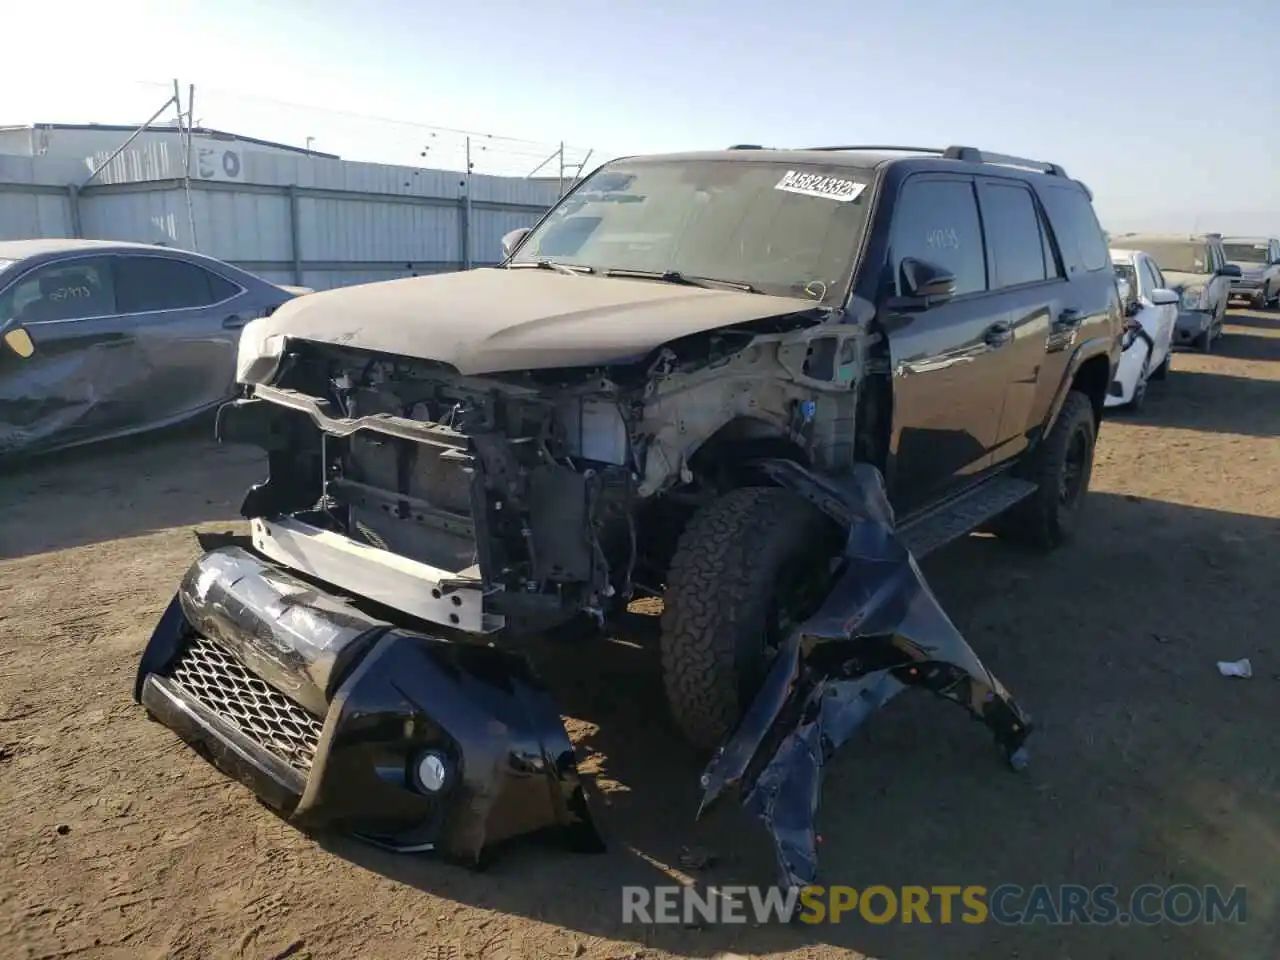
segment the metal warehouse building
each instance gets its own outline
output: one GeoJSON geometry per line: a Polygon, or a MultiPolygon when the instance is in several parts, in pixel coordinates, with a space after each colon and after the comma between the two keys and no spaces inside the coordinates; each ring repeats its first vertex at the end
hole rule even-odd
{"type": "Polygon", "coordinates": [[[206,128],[192,128],[190,158],[177,127],[148,128],[90,181],[90,176],[136,128],[104,125],[35,124],[21,127],[0,127],[0,239],[75,237],[140,241],[193,249],[229,261],[276,282],[306,285],[318,289],[495,263],[501,258],[500,237],[511,229],[532,224],[559,196],[560,182],[345,161],[336,156],[206,128]]]}

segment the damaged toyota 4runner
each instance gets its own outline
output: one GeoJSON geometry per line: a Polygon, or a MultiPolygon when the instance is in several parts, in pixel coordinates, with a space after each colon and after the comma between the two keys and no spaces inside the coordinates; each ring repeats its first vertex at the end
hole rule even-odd
{"type": "Polygon", "coordinates": [[[1089,482],[1095,438],[1123,332],[1118,288],[1088,189],[1054,165],[963,148],[838,147],[798,151],[739,147],[724,151],[622,159],[601,166],[531,228],[507,235],[500,267],[344,288],[294,300],[244,329],[237,372],[244,393],[219,411],[219,438],[266,449],[270,474],[243,499],[252,543],[210,551],[191,568],[144,654],[134,694],[151,712],[297,823],[341,827],[398,850],[437,849],[472,861],[505,837],[559,825],[582,847],[598,846],[558,709],[518,652],[518,636],[576,622],[599,624],[639,595],[662,596],[660,655],[670,713],[690,742],[715,754],[703,780],[707,804],[734,785],[770,826],[789,883],[813,876],[817,768],[863,716],[905,686],[922,685],[967,707],[1018,766],[1030,723],[937,606],[912,559],[977,528],[1049,548],[1070,536],[1089,482]]]}

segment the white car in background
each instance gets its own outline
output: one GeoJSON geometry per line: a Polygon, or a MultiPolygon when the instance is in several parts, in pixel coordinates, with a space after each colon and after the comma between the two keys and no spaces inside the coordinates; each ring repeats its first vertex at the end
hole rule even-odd
{"type": "Polygon", "coordinates": [[[1181,295],[1167,286],[1163,275],[1152,257],[1144,251],[1112,248],[1110,254],[1120,285],[1126,321],[1122,355],[1105,400],[1106,407],[1127,406],[1135,411],[1144,401],[1149,380],[1162,380],[1170,370],[1172,347],[1181,295]]]}
{"type": "Polygon", "coordinates": [[[1214,233],[1183,235],[1154,233],[1141,234],[1127,233],[1112,237],[1113,247],[1142,252],[1152,259],[1170,288],[1179,294],[1180,300],[1174,334],[1174,344],[1191,346],[1204,352],[1210,352],[1213,342],[1222,335],[1232,281],[1242,277],[1241,268],[1228,262],[1220,234],[1214,233]]]}

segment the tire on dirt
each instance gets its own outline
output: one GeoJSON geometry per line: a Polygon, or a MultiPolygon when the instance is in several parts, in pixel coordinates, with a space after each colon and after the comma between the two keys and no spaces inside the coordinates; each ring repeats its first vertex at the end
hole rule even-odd
{"type": "Polygon", "coordinates": [[[1074,532],[1087,491],[1093,464],[1097,424],[1092,402],[1086,394],[1072,389],[1067,397],[1055,423],[1024,471],[1024,475],[1038,485],[1037,491],[1001,517],[997,526],[998,534],[1003,538],[1041,550],[1050,550],[1068,541],[1074,532]],[[1064,502],[1060,493],[1064,470],[1074,441],[1081,433],[1084,446],[1084,469],[1077,493],[1069,502],[1064,502]]]}
{"type": "Polygon", "coordinates": [[[788,490],[768,486],[735,489],[697,511],[683,531],[668,573],[660,643],[663,680],[671,715],[687,740],[698,749],[712,750],[732,733],[767,672],[769,635],[775,623],[775,602],[789,574],[822,575],[839,544],[835,525],[819,510],[788,490]]]}

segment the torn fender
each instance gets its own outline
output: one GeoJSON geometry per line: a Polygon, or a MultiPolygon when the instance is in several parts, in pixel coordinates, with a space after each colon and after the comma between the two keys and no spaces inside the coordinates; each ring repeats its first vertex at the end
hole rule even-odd
{"type": "Polygon", "coordinates": [[[739,792],[745,807],[763,821],[773,841],[782,885],[798,888],[815,882],[817,867],[816,819],[823,768],[834,753],[870,715],[908,687],[922,687],[963,707],[990,729],[1010,764],[1020,770],[1026,763],[1025,741],[1030,732],[1030,720],[985,666],[944,612],[908,550],[894,536],[894,518],[879,471],[861,464],[843,480],[823,477],[787,460],[760,464],[773,479],[817,505],[849,530],[842,566],[822,607],[795,630],[778,654],[764,684],[737,730],[715,755],[701,779],[704,792],[699,817],[729,791],[739,792]]]}

